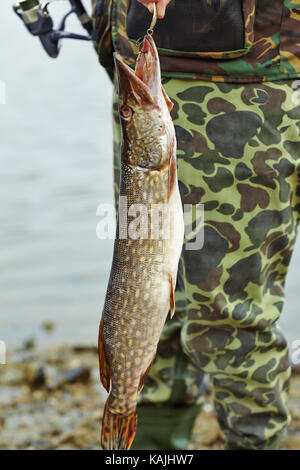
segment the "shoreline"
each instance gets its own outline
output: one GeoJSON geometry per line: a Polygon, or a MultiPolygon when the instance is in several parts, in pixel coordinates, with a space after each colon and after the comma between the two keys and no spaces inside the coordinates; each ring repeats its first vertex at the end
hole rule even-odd
{"type": "MultiPolygon", "coordinates": [[[[74,345],[63,345],[39,349],[27,343],[26,348],[9,354],[7,364],[0,366],[0,450],[100,450],[99,440],[101,419],[105,400],[107,395],[99,383],[97,350],[94,346],[74,345]]],[[[218,427],[212,403],[212,395],[208,394],[202,411],[196,420],[189,450],[222,450],[224,445],[222,433],[218,427]]],[[[281,450],[300,449],[300,368],[293,371],[289,404],[292,420],[287,430],[281,450]]]]}

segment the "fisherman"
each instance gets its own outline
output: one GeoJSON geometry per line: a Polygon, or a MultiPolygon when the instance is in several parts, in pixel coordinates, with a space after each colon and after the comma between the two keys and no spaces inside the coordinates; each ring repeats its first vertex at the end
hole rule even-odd
{"type": "MultiPolygon", "coordinates": [[[[300,214],[300,104],[299,100],[300,70],[300,0],[155,0],[159,20],[152,34],[159,48],[164,88],[174,104],[172,114],[177,136],[178,177],[183,204],[204,205],[204,245],[199,251],[183,249],[177,283],[175,316],[167,321],[160,340],[157,357],[140,396],[137,433],[132,449],[187,449],[193,425],[202,405],[203,377],[206,373],[213,390],[217,419],[225,437],[225,449],[267,450],[280,448],[282,434],[289,420],[287,406],[290,372],[287,343],[277,323],[284,305],[284,284],[295,241],[300,214]]],[[[112,52],[117,51],[129,65],[134,65],[138,50],[137,40],[143,36],[151,21],[153,10],[153,0],[93,0],[94,11],[95,43],[100,61],[116,84],[112,52]]],[[[119,182],[120,134],[118,104],[116,92],[114,98],[114,155],[116,196],[119,182]]]]}

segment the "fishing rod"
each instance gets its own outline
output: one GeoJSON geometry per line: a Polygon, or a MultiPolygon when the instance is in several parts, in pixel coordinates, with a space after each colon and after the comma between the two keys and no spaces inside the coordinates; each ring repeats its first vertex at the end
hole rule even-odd
{"type": "Polygon", "coordinates": [[[64,0],[70,3],[71,9],[64,15],[56,29],[54,27],[54,23],[48,8],[50,3],[60,0],[48,0],[43,3],[38,0],[20,0],[17,4],[13,6],[14,11],[24,24],[31,35],[38,37],[44,49],[49,56],[53,58],[57,57],[60,51],[61,41],[64,39],[71,39],[88,41],[92,40],[93,25],[91,19],[83,5],[81,0],[64,0]],[[66,21],[71,14],[76,14],[82,26],[86,31],[87,34],[79,34],[65,31],[66,21]]]}

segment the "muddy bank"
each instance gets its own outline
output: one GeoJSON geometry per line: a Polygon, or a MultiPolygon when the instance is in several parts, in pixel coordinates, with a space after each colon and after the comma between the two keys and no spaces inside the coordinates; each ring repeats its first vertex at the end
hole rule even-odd
{"type": "MultiPolygon", "coordinates": [[[[35,349],[33,344],[26,344],[27,349],[11,354],[7,359],[8,364],[0,367],[0,449],[25,449],[29,450],[42,449],[99,449],[99,440],[100,424],[106,393],[99,385],[97,352],[94,347],[82,346],[63,346],[39,350],[35,349]]],[[[218,427],[212,405],[211,396],[207,396],[207,403],[196,422],[190,447],[192,449],[223,449],[223,437],[218,427]]],[[[293,419],[284,438],[283,449],[300,449],[300,371],[294,371],[289,405],[293,419]]]]}

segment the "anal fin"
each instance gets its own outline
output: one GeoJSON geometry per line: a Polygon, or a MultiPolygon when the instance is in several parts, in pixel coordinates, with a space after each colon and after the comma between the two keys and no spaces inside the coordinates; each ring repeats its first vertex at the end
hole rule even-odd
{"type": "Polygon", "coordinates": [[[171,274],[169,274],[170,292],[170,314],[171,318],[172,318],[175,312],[175,289],[174,280],[171,274]]]}
{"type": "Polygon", "coordinates": [[[101,382],[103,386],[106,390],[108,393],[110,390],[110,379],[111,373],[110,375],[110,370],[105,354],[105,352],[103,340],[103,323],[101,319],[99,330],[98,347],[99,360],[100,376],[101,382]]]}

